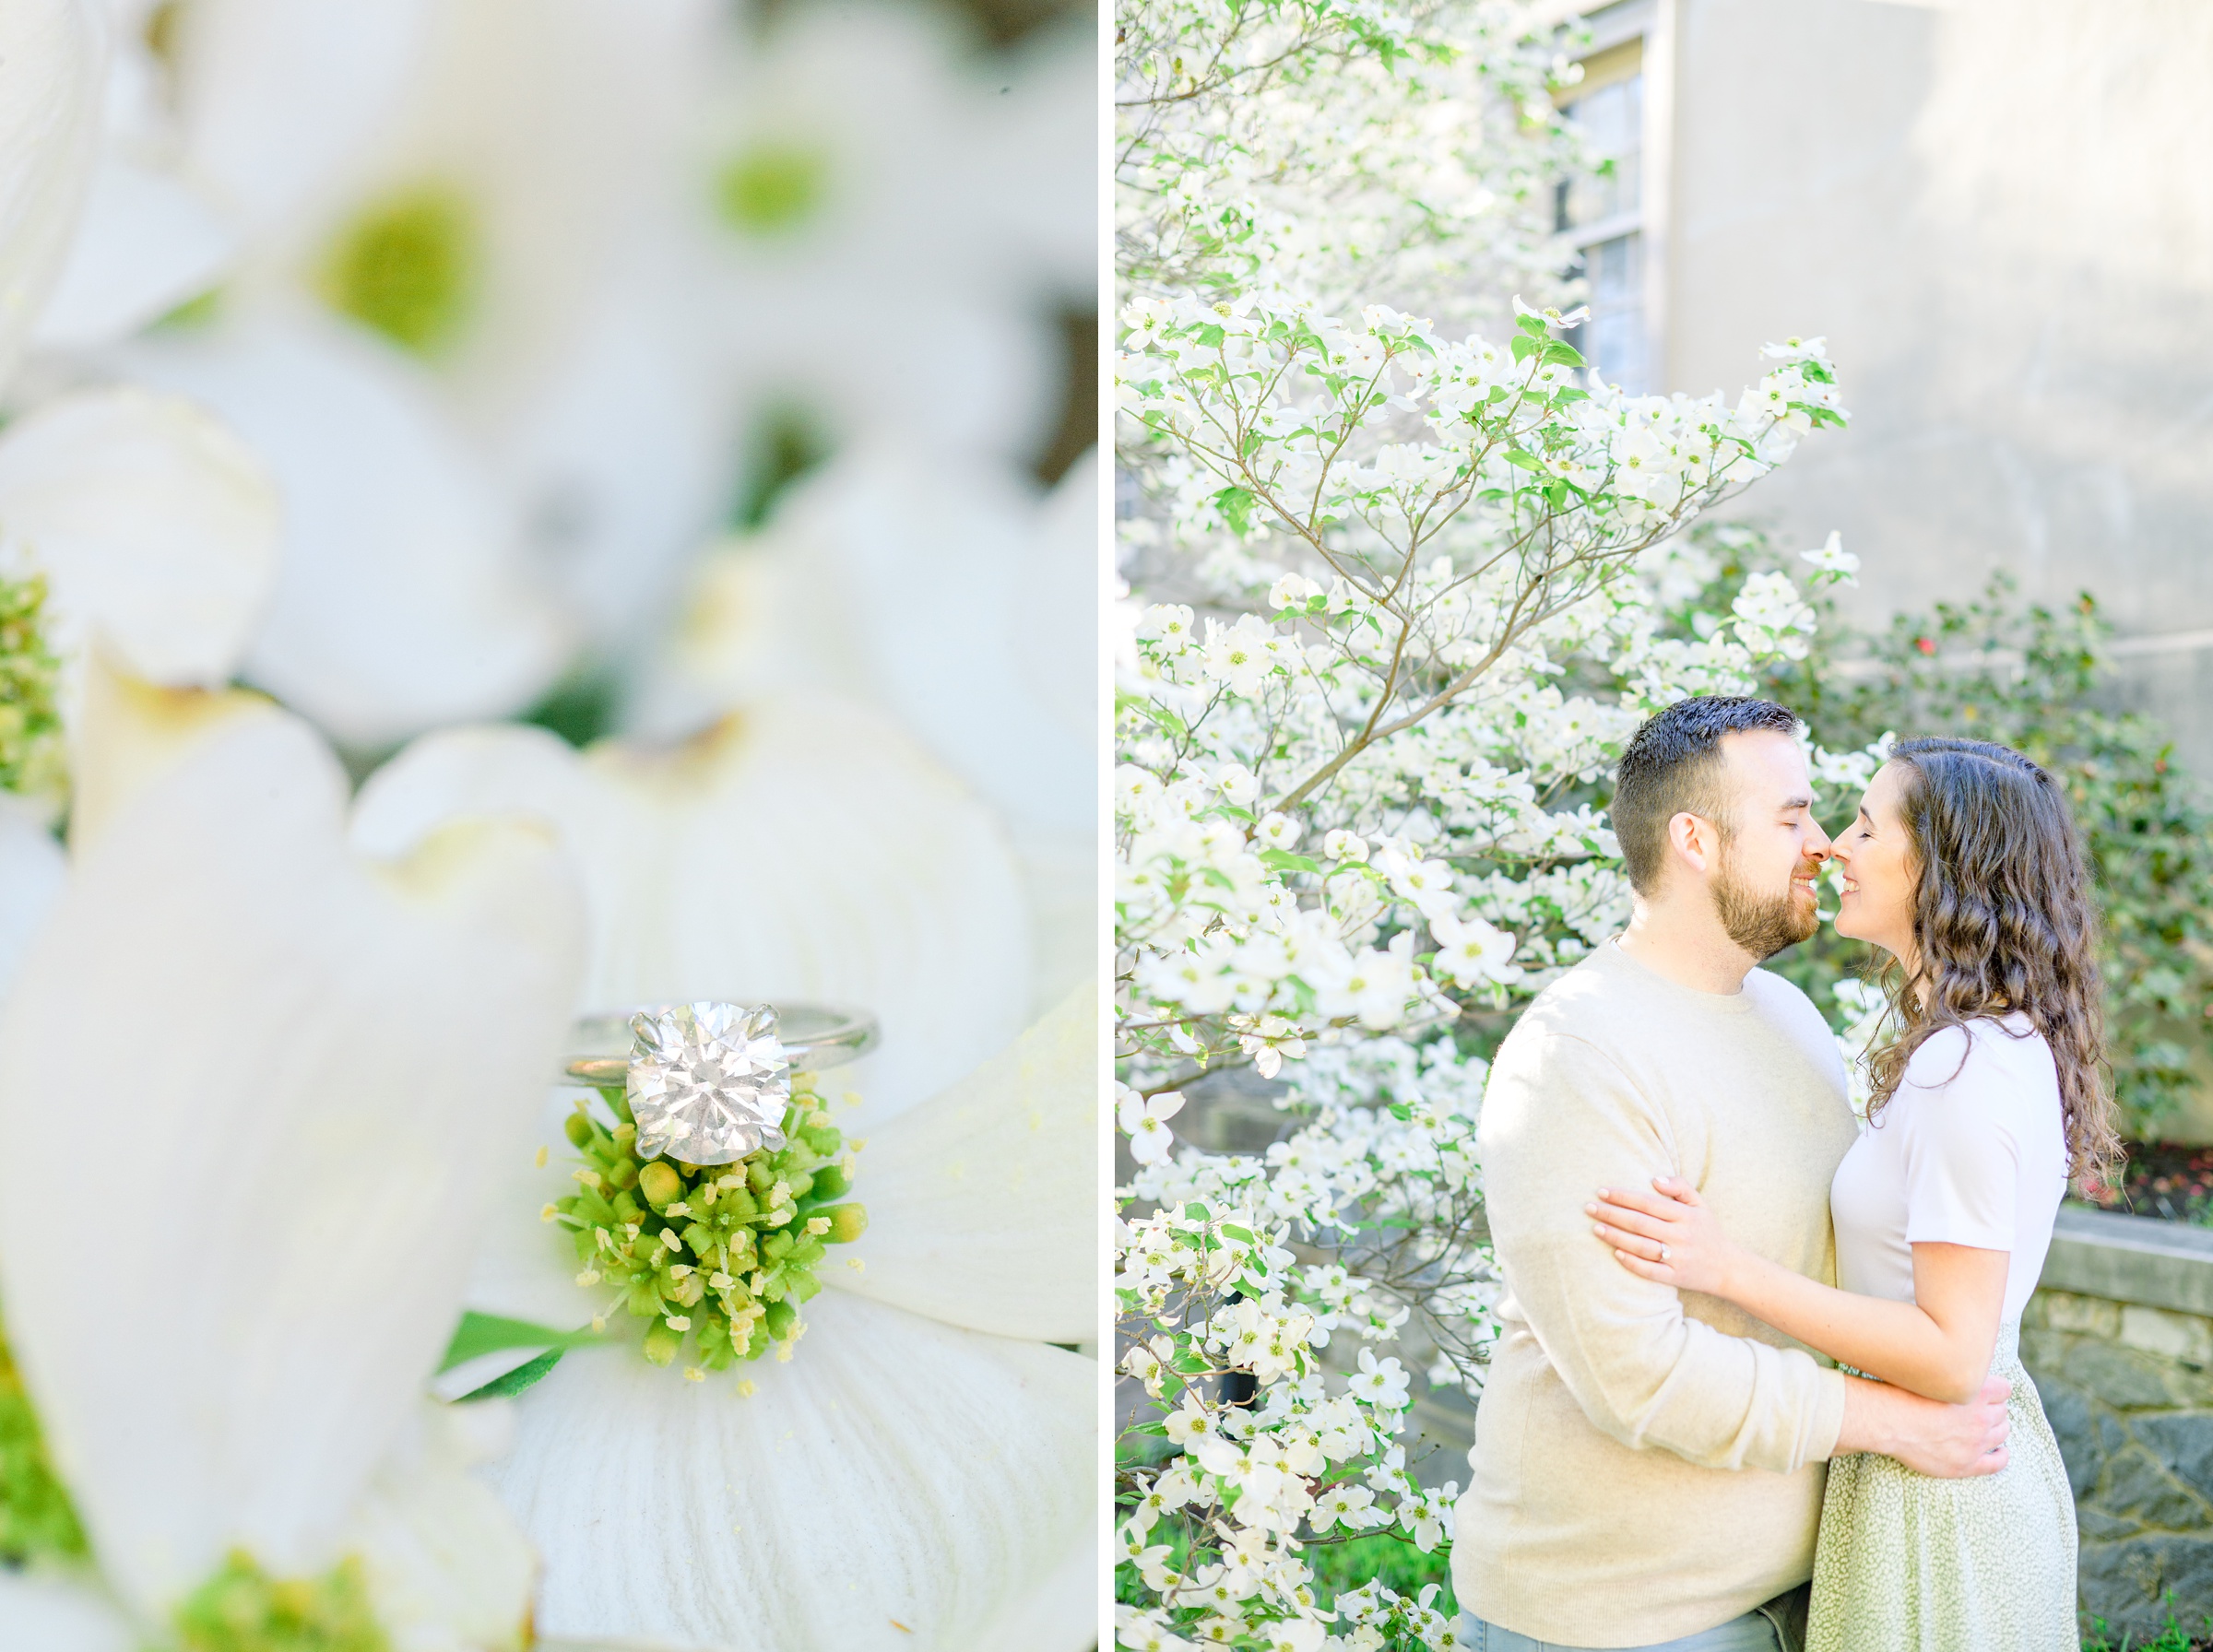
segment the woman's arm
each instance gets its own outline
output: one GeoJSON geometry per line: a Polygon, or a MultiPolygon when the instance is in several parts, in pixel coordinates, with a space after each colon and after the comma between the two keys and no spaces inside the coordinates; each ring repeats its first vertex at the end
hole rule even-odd
{"type": "Polygon", "coordinates": [[[1988,1374],[2003,1307],[2010,1257],[2008,1252],[1935,1242],[1912,1245],[1916,1301],[1909,1304],[1857,1295],[1818,1283],[1733,1244],[1687,1183],[1675,1178],[1656,1178],[1653,1192],[1601,1188],[1598,1202],[1585,1208],[1622,1265],[1643,1278],[1722,1297],[1798,1341],[1849,1365],[1930,1398],[1959,1404],[1973,1399],[1988,1374]]]}

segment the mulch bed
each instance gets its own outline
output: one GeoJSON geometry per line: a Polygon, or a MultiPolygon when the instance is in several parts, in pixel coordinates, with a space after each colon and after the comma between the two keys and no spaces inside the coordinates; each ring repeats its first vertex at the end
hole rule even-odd
{"type": "Polygon", "coordinates": [[[2133,1142],[2126,1144],[2127,1161],[2119,1187],[2110,1187],[2088,1201],[2105,1209],[2201,1225],[2213,1225],[2213,1146],[2133,1142]]]}

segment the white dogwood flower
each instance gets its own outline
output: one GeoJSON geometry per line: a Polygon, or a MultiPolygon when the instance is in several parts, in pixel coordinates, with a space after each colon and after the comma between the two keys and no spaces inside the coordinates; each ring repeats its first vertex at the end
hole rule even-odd
{"type": "Polygon", "coordinates": [[[1166,1092],[1149,1098],[1124,1087],[1117,1105],[1117,1119],[1121,1131],[1129,1138],[1131,1155],[1141,1164],[1165,1163],[1173,1153],[1175,1139],[1166,1122],[1182,1108],[1185,1099],[1179,1092],[1166,1092]]]}
{"type": "Polygon", "coordinates": [[[573,879],[542,830],[484,820],[448,823],[399,861],[366,860],[347,845],[348,780],[330,752],[299,719],[263,705],[223,725],[133,796],[77,855],[0,1012],[0,1120],[30,1138],[98,1144],[98,1175],[28,1174],[0,1208],[0,1276],[7,1339],[99,1568],[56,1560],[41,1580],[0,1582],[0,1613],[39,1612],[58,1652],[161,1638],[215,1576],[282,1578],[353,1604],[408,1652],[523,1646],[534,1563],[518,1531],[465,1470],[488,1443],[470,1421],[426,1411],[420,1389],[459,1316],[470,1253],[506,1162],[526,1147],[583,957],[583,909],[573,879]],[[131,1268],[89,1296],[55,1246],[89,1220],[134,1258],[131,1268]],[[158,1360],[115,1360],[109,1328],[118,1316],[158,1360]]]}
{"type": "MultiPolygon", "coordinates": [[[[872,1642],[891,1620],[933,1652],[1020,1652],[1090,1646],[1096,1615],[1095,1361],[1047,1345],[1090,1339],[1095,1308],[1096,994],[1087,983],[1020,1038],[932,1099],[872,1129],[852,1175],[869,1229],[822,1270],[826,1290],[807,1304],[807,1333],[787,1361],[764,1359],[696,1381],[645,1363],[632,1345],[578,1350],[517,1398],[516,1447],[487,1474],[546,1557],[536,1622],[548,1635],[757,1652],[872,1642]]],[[[597,1306],[598,1293],[576,1288],[574,1252],[538,1214],[563,1174],[552,1164],[519,1179],[470,1301],[477,1308],[556,1325],[574,1324],[597,1306]]],[[[547,1119],[550,1141],[569,1103],[558,1098],[547,1119]]]]}

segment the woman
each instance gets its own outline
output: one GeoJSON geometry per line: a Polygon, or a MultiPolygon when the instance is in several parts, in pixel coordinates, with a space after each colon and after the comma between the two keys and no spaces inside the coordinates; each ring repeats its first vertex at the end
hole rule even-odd
{"type": "Polygon", "coordinates": [[[1807,1652],[2076,1652],[2076,1526],[2066,1471],[2035,1390],[2018,1360],[2019,1316],[2039,1279],[2067,1178],[2101,1172],[2118,1153],[2104,1079],[2089,880],[2077,838],[2056,782],[2019,753],[1988,742],[1920,738],[1897,745],[1832,851],[1844,874],[1837,930],[1886,950],[1890,1037],[1867,1058],[1873,1092],[1867,1124],[1831,1182],[1839,1290],[1817,1283],[1733,1245],[1688,1183],[1663,1177],[1651,1192],[1604,1189],[1591,1213],[1623,1265],[1642,1277],[1722,1297],[1855,1371],[1947,1402],[1970,1399],[1990,1374],[2011,1381],[2009,1463],[1995,1476],[1957,1481],[1926,1478],[1885,1457],[1852,1455],[1832,1461],[1816,1556],[1807,1652]]]}

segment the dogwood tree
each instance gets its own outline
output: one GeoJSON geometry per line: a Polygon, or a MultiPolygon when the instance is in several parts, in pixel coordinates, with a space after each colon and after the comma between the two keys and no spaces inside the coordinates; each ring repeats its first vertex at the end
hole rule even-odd
{"type": "MultiPolygon", "coordinates": [[[[1789,572],[1746,584],[1726,613],[1686,612],[1708,573],[1689,525],[1847,416],[1821,339],[1769,342],[1759,378],[1737,398],[1623,395],[1557,336],[1578,315],[1513,299],[1510,327],[1455,336],[1403,308],[1348,297],[1420,292],[1422,261],[1442,246],[1481,246],[1467,267],[1501,281],[1543,261],[1529,214],[1497,194],[1433,215],[1414,133],[1470,132],[1450,176],[1554,176],[1577,155],[1542,93],[1569,74],[1509,7],[1132,6],[1123,25],[1121,453],[1126,575],[1117,702],[1118,1115],[1135,1163],[1117,1227],[1121,1370],[1142,1393],[1122,1443],[1119,1639],[1134,1647],[1225,1642],[1298,1648],[1457,1644],[1433,1594],[1406,1600],[1379,1584],[1323,1599],[1305,1547],[1386,1530],[1427,1552],[1449,1540],[1453,1487],[1424,1486],[1406,1457],[1414,1379],[1479,1391],[1495,1295],[1473,1146],[1487,1032],[1626,918],[1628,895],[1604,814],[1604,776],[1639,720],[1686,693],[1750,691],[1761,660],[1804,652],[1816,618],[1789,572]],[[1287,1132],[1261,1156],[1179,1149],[1175,1126],[1192,1081],[1240,1067],[1284,1083],[1287,1132]],[[1371,130],[1396,134],[1368,163],[1337,162],[1371,130]]],[[[1864,779],[1871,756],[1816,754],[1824,784],[1864,779]]],[[[1817,584],[1851,576],[1835,547],[1808,554],[1799,577],[1817,584]]],[[[1438,310],[1480,314],[1496,293],[1460,293],[1438,310]]]]}

